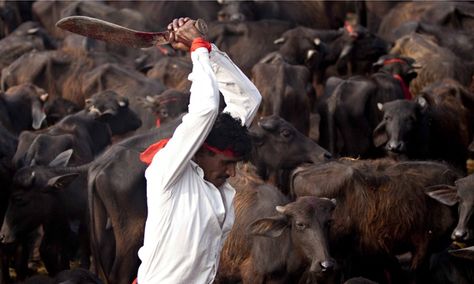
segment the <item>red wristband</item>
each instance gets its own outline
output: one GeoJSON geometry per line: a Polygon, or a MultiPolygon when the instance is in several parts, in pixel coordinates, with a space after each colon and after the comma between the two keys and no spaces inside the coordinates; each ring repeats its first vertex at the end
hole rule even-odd
{"type": "Polygon", "coordinates": [[[207,41],[202,38],[199,37],[194,39],[191,46],[190,51],[191,52],[195,51],[198,48],[203,47],[207,48],[208,51],[211,52],[211,44],[207,41]]]}

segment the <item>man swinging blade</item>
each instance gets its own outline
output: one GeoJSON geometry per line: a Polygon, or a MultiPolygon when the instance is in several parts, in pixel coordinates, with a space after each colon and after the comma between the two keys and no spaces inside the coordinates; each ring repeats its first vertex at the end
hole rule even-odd
{"type": "Polygon", "coordinates": [[[234,221],[233,199],[236,192],[226,181],[230,176],[234,176],[236,163],[248,155],[251,149],[251,140],[247,130],[256,114],[262,97],[257,89],[224,52],[206,40],[206,36],[195,25],[196,21],[186,18],[175,19],[168,25],[169,41],[173,48],[190,52],[193,65],[192,73],[188,76],[192,82],[189,109],[169,141],[156,143],[164,147],[159,150],[152,146],[141,155],[142,160],[151,162],[146,170],[148,215],[146,220],[144,242],[138,254],[142,262],[138,271],[138,283],[212,283],[217,271],[221,249],[234,221]],[[226,104],[224,111],[219,114],[219,90],[222,94],[226,104]]]}

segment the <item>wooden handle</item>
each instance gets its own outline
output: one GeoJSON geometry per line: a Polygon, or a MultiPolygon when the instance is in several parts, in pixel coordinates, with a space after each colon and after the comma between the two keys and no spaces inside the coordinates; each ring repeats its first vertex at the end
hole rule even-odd
{"type": "Polygon", "coordinates": [[[196,29],[203,35],[207,35],[208,29],[206,22],[202,19],[201,20],[200,18],[196,20],[195,25],[196,29]]]}

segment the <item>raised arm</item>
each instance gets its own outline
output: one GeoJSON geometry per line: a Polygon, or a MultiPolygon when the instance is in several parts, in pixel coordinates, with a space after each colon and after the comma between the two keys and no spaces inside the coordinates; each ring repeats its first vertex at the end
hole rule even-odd
{"type": "MultiPolygon", "coordinates": [[[[179,178],[184,168],[188,163],[196,152],[201,146],[212,128],[218,113],[219,97],[217,82],[209,58],[209,52],[205,47],[200,47],[191,53],[191,57],[193,65],[193,69],[189,77],[192,82],[191,88],[190,103],[188,107],[188,113],[183,117],[182,122],[177,128],[165,147],[154,156],[152,162],[145,172],[145,176],[147,179],[147,188],[154,190],[165,190],[179,178]]],[[[179,43],[183,50],[190,47],[191,42],[181,41],[179,43]]],[[[154,192],[147,191],[148,196],[154,192]]]]}
{"type": "Polygon", "coordinates": [[[212,50],[210,54],[211,63],[217,79],[219,90],[223,95],[226,105],[224,111],[230,113],[233,117],[237,117],[241,119],[243,124],[249,127],[257,112],[262,98],[259,92],[255,86],[237,66],[232,61],[227,54],[219,50],[216,46],[212,44],[212,50]]]}

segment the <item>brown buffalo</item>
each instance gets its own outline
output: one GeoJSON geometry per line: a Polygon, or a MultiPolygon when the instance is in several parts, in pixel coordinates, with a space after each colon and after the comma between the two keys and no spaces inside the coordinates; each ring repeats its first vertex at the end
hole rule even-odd
{"type": "Polygon", "coordinates": [[[443,185],[433,186],[432,188],[437,190],[430,191],[429,195],[444,204],[451,206],[458,204],[459,212],[459,219],[457,224],[450,237],[455,241],[461,243],[472,243],[474,240],[474,229],[473,222],[474,218],[472,217],[474,212],[474,174],[471,174],[456,181],[454,186],[452,185],[443,185]]]}
{"type": "MultiPolygon", "coordinates": [[[[329,235],[331,251],[339,261],[351,257],[350,266],[345,268],[346,276],[356,273],[363,273],[380,281],[385,278],[379,269],[391,267],[396,270],[394,256],[409,251],[412,255],[410,266],[412,270],[422,269],[432,251],[443,247],[449,243],[449,236],[457,220],[455,210],[430,198],[425,192],[430,190],[430,186],[442,184],[452,184],[463,175],[445,164],[430,162],[411,162],[397,163],[391,160],[349,160],[345,159],[299,169],[294,172],[292,183],[292,191],[295,196],[304,196],[311,195],[322,197],[335,198],[338,204],[333,214],[333,221],[329,235]]],[[[394,274],[395,279],[400,275],[394,274]]]]}
{"type": "Polygon", "coordinates": [[[410,84],[410,90],[414,95],[418,95],[424,87],[441,80],[447,78],[455,79],[465,86],[470,84],[474,70],[474,65],[463,61],[462,59],[458,57],[450,50],[439,45],[431,36],[416,33],[412,33],[398,39],[390,52],[391,54],[400,55],[413,58],[420,67],[417,71],[418,75],[410,84]]]}
{"type": "Polygon", "coordinates": [[[378,31],[379,35],[386,40],[393,42],[397,39],[392,32],[405,23],[410,22],[422,22],[435,25],[449,27],[458,30],[464,29],[467,30],[471,30],[474,26],[473,16],[474,12],[474,6],[472,3],[456,1],[436,2],[435,1],[427,2],[405,2],[399,3],[392,8],[383,18],[378,31]]]}
{"type": "Polygon", "coordinates": [[[30,83],[25,83],[9,88],[5,93],[0,93],[0,123],[14,134],[18,135],[23,130],[40,129],[45,121],[46,115],[43,108],[45,102],[48,98],[48,94],[42,89],[30,83]]]}
{"type": "Polygon", "coordinates": [[[248,1],[223,0],[218,0],[222,7],[218,14],[219,21],[256,21],[266,19],[275,19],[287,21],[295,25],[303,25],[312,28],[336,28],[342,25],[346,17],[347,13],[353,13],[358,12],[358,3],[347,1],[332,2],[330,1],[248,1]],[[318,14],[318,18],[313,16],[318,14]]]}
{"type": "Polygon", "coordinates": [[[278,60],[271,62],[267,62],[262,60],[252,68],[252,80],[262,95],[262,104],[259,110],[259,116],[264,116],[277,115],[289,122],[299,131],[308,136],[310,125],[310,112],[312,103],[315,99],[315,95],[311,83],[311,75],[309,69],[302,65],[290,65],[282,60],[278,60]]]}
{"type": "Polygon", "coordinates": [[[33,50],[38,51],[56,48],[56,43],[38,23],[34,22],[25,22],[15,29],[15,31],[0,41],[0,68],[5,68],[20,56],[33,50]]]}
{"type": "Polygon", "coordinates": [[[131,108],[138,114],[143,123],[141,129],[148,129],[155,126],[155,121],[151,112],[143,108],[137,99],[162,92],[166,88],[161,82],[148,78],[143,74],[123,65],[120,60],[111,55],[93,52],[80,55],[76,53],[59,50],[25,54],[10,65],[2,70],[2,79],[3,87],[14,86],[23,83],[34,83],[45,90],[51,98],[61,97],[68,100],[81,107],[86,99],[96,93],[108,90],[114,91],[122,96],[128,97],[131,108]]]}
{"type": "Polygon", "coordinates": [[[247,22],[225,23],[215,23],[209,26],[208,38],[218,46],[220,50],[225,51],[241,69],[247,76],[251,77],[251,68],[262,58],[267,54],[271,52],[276,51],[278,47],[272,44],[274,40],[278,39],[282,33],[289,29],[291,26],[288,22],[273,20],[261,20],[263,21],[247,22]]]}
{"type": "Polygon", "coordinates": [[[191,83],[188,79],[188,75],[192,72],[192,65],[188,58],[184,57],[164,57],[156,62],[146,73],[147,77],[153,79],[158,80],[163,83],[166,87],[178,90],[184,92],[188,92],[190,89],[191,83]]]}
{"type": "Polygon", "coordinates": [[[144,99],[142,101],[146,108],[150,108],[156,117],[156,127],[161,127],[162,125],[172,121],[181,115],[188,111],[189,99],[189,92],[183,92],[173,89],[167,89],[162,93],[158,95],[152,96],[148,96],[144,99]]]}
{"type": "Polygon", "coordinates": [[[221,255],[220,266],[216,279],[216,283],[232,283],[242,281],[242,283],[263,283],[283,281],[289,282],[296,281],[300,276],[301,271],[308,269],[315,277],[324,278],[333,273],[335,268],[335,262],[329,255],[326,237],[328,227],[335,204],[330,200],[311,197],[302,197],[293,202],[289,203],[286,197],[276,188],[265,183],[255,175],[240,168],[237,176],[231,179],[231,184],[235,187],[237,192],[234,200],[236,221],[224,245],[221,255]]]}

